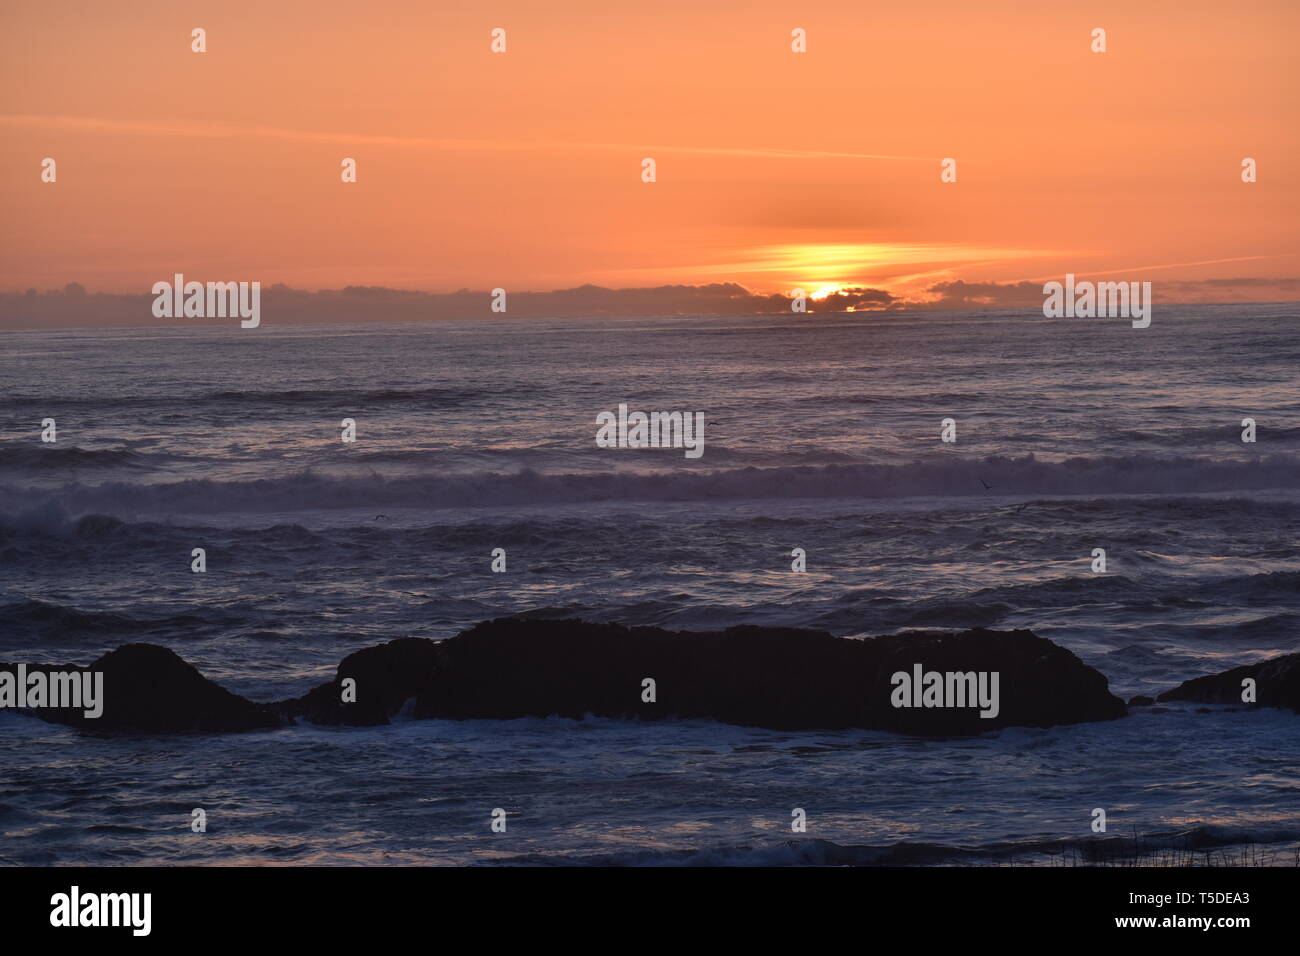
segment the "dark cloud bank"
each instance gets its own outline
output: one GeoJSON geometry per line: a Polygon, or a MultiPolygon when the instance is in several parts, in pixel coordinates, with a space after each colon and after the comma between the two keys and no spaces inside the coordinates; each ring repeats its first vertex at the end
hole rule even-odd
{"type": "MultiPolygon", "coordinates": [[[[303,291],[279,284],[262,286],[261,315],[264,324],[292,323],[420,320],[614,316],[792,314],[788,295],[758,295],[735,283],[616,289],[588,285],[546,292],[508,291],[506,314],[490,312],[492,297],[488,290],[461,290],[450,293],[434,293],[351,285],[340,290],[303,291]]],[[[75,282],[59,290],[0,293],[0,328],[124,326],[164,326],[229,323],[229,318],[154,318],[152,293],[128,294],[91,293],[75,282]]],[[[901,299],[885,290],[865,287],[847,288],[822,300],[807,302],[809,313],[898,310],[1040,308],[1043,301],[1042,282],[988,283],[957,281],[934,283],[922,299],[901,299]]],[[[1300,293],[1300,279],[1220,279],[1201,282],[1159,282],[1156,294],[1165,301],[1291,301],[1300,293]]]]}

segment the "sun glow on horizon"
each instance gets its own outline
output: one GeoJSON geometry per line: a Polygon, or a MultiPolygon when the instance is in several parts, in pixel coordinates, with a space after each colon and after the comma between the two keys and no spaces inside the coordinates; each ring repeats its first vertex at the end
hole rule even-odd
{"type": "Polygon", "coordinates": [[[688,282],[692,281],[735,282],[760,293],[781,290],[787,294],[795,287],[815,290],[809,297],[816,301],[859,287],[887,288],[923,277],[954,274],[956,266],[986,267],[992,264],[1056,258],[1065,254],[1057,250],[937,243],[804,243],[732,248],[705,264],[666,266],[633,270],[606,270],[606,274],[591,277],[598,280],[688,282]]]}
{"type": "Polygon", "coordinates": [[[836,284],[822,286],[814,291],[809,297],[815,301],[822,300],[833,294],[837,293],[843,290],[843,286],[836,284]]]}

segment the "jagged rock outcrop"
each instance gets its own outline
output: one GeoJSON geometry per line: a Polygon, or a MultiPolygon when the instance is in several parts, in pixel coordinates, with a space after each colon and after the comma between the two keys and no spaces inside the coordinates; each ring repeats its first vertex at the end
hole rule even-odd
{"type": "Polygon", "coordinates": [[[404,638],[361,650],[349,655],[339,663],[334,681],[319,686],[303,697],[281,702],[275,706],[285,714],[317,724],[367,726],[386,724],[406,703],[431,689],[442,653],[439,642],[421,638],[404,638]],[[355,703],[343,703],[345,679],[353,679],[357,690],[355,703]]]}
{"type": "MultiPolygon", "coordinates": [[[[68,664],[25,664],[25,672],[102,673],[102,713],[97,717],[85,717],[85,707],[60,708],[38,707],[25,711],[46,720],[96,731],[152,733],[229,732],[281,726],[290,722],[272,706],[253,703],[205,678],[197,669],[168,648],[145,643],[129,643],[109,652],[86,667],[68,664]]],[[[18,664],[0,664],[0,670],[17,675],[18,664]]]]}
{"type": "Polygon", "coordinates": [[[170,650],[147,644],[126,644],[83,669],[68,664],[53,669],[104,672],[103,715],[89,719],[77,708],[31,710],[37,717],[92,730],[162,733],[239,731],[281,726],[300,720],[321,724],[365,726],[385,724],[400,712],[414,718],[487,719],[595,715],[626,719],[705,718],[736,724],[785,730],[869,728],[919,735],[967,735],[1010,726],[1042,727],[1116,718],[1127,713],[1124,703],[1109,692],[1106,678],[1065,649],[1028,631],[915,632],[864,640],[844,639],[814,630],[744,626],[713,632],[676,632],[650,627],[508,618],[482,623],[446,641],[406,638],[357,651],[340,662],[334,679],[301,697],[264,705],[251,702],[218,686],[170,650]],[[943,674],[938,694],[970,693],[969,699],[946,699],[943,706],[926,706],[921,685],[901,698],[914,706],[893,706],[901,691],[892,679],[894,674],[922,675],[943,674]],[[646,680],[654,681],[654,700],[647,700],[646,680]]]}
{"type": "Polygon", "coordinates": [[[1211,675],[1194,678],[1159,696],[1158,701],[1185,701],[1201,703],[1242,705],[1243,679],[1252,678],[1256,683],[1256,705],[1284,708],[1300,713],[1300,653],[1285,655],[1211,675]]]}
{"type": "Polygon", "coordinates": [[[1106,678],[1068,651],[1027,631],[974,630],[961,633],[911,633],[865,640],[848,640],[819,631],[745,626],[718,632],[670,632],[658,628],[509,618],[486,622],[441,643],[402,640],[357,652],[341,662],[335,681],[281,706],[285,713],[324,724],[381,723],[404,707],[415,718],[496,719],[558,715],[578,718],[586,714],[630,719],[707,718],[729,723],[788,730],[860,727],[923,735],[972,734],[1008,726],[1047,726],[1123,717],[1125,703],[1109,693],[1106,678]],[[981,718],[979,706],[894,708],[892,674],[911,673],[918,663],[925,672],[998,672],[996,716],[981,718]],[[342,680],[356,679],[357,703],[342,703],[342,680]],[[655,681],[655,702],[642,701],[645,679],[655,681]]]}

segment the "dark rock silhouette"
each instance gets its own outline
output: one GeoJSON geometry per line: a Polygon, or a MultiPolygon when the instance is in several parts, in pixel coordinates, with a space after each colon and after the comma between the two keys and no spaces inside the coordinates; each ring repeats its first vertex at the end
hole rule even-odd
{"type": "Polygon", "coordinates": [[[1300,714],[1300,652],[1274,658],[1186,681],[1177,687],[1160,695],[1158,701],[1185,701],[1202,703],[1242,705],[1242,679],[1253,678],[1256,682],[1256,705],[1287,708],[1300,714]]]}
{"type": "MultiPolygon", "coordinates": [[[[243,731],[284,725],[289,722],[272,707],[254,703],[215,684],[170,649],[150,644],[131,642],[104,655],[88,666],[35,664],[26,665],[27,674],[38,670],[71,672],[98,671],[103,673],[103,710],[98,718],[86,718],[82,708],[33,708],[26,712],[43,719],[91,730],[151,733],[215,732],[243,731]]],[[[0,670],[16,671],[16,664],[0,664],[0,670]]]]}
{"type": "MultiPolygon", "coordinates": [[[[975,734],[1009,726],[1041,727],[1118,718],[1126,713],[1125,704],[1109,692],[1106,678],[1070,652],[1028,631],[914,632],[865,640],[838,638],[822,631],[747,626],[712,632],[675,632],[649,627],[508,618],[483,623],[443,642],[409,637],[357,651],[340,662],[334,679],[301,697],[270,704],[253,703],[214,684],[168,648],[130,643],[100,658],[87,669],[104,671],[104,713],[94,720],[76,710],[32,709],[37,717],[90,730],[161,733],[241,731],[288,725],[300,719],[319,724],[363,726],[386,724],[400,712],[413,718],[488,719],[595,715],[626,719],[705,718],[736,724],[785,730],[864,728],[927,736],[975,734]],[[892,674],[911,673],[917,663],[927,672],[999,672],[997,716],[982,719],[979,707],[894,708],[892,674]],[[643,702],[643,680],[655,680],[656,701],[643,702]],[[343,702],[346,680],[355,681],[355,702],[343,702]]],[[[83,670],[73,665],[40,665],[42,669],[83,670]]]]}
{"type": "Polygon", "coordinates": [[[335,680],[298,699],[279,704],[285,713],[323,724],[381,724],[404,707],[413,718],[502,719],[556,715],[577,718],[587,714],[628,719],[709,718],[728,723],[788,730],[860,727],[923,735],[964,735],[1010,726],[1047,726],[1117,718],[1127,713],[1123,702],[1109,693],[1106,678],[1066,650],[1027,631],[1002,632],[977,629],[958,634],[917,632],[867,640],[842,639],[820,631],[745,626],[718,632],[670,632],[658,628],[506,618],[484,623],[441,643],[408,638],[355,653],[341,663],[335,680]],[[980,718],[978,708],[893,708],[891,675],[920,663],[926,671],[999,671],[999,713],[993,718],[980,718]],[[343,679],[356,679],[357,703],[341,703],[343,679]],[[656,702],[642,702],[643,679],[655,680],[656,702]]]}
{"type": "Polygon", "coordinates": [[[337,668],[335,681],[319,686],[303,697],[275,704],[283,713],[319,724],[366,726],[386,724],[408,701],[425,693],[433,686],[434,676],[441,659],[440,642],[419,638],[404,638],[358,651],[344,658],[337,668]],[[350,678],[356,681],[356,703],[343,703],[343,681],[350,678]]]}

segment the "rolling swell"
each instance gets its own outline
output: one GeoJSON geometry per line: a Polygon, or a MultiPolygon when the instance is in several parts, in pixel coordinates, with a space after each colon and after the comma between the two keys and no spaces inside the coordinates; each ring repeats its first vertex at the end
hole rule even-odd
{"type": "Polygon", "coordinates": [[[105,468],[122,468],[145,469],[155,467],[172,459],[166,455],[138,452],[128,448],[91,449],[29,442],[7,442],[0,446],[0,472],[10,472],[87,470],[105,468]]]}
{"type": "MultiPolygon", "coordinates": [[[[1190,494],[1300,488],[1300,458],[1279,455],[1230,462],[1196,458],[1102,457],[1047,461],[1031,456],[933,460],[900,464],[841,464],[707,471],[682,469],[644,473],[549,474],[530,470],[449,475],[339,477],[308,470],[277,477],[252,480],[191,479],[156,483],[104,482],[97,484],[70,483],[47,493],[47,500],[73,513],[203,512],[391,507],[492,507],[619,501],[698,501],[819,498],[879,499],[937,496],[970,497],[989,496],[980,481],[990,484],[993,494],[1085,496],[1170,493],[1190,494]]],[[[0,485],[0,501],[28,496],[28,490],[0,485]]]]}
{"type": "Polygon", "coordinates": [[[71,640],[93,642],[107,636],[168,635],[192,636],[216,629],[228,627],[240,619],[232,615],[214,609],[204,609],[195,614],[174,614],[157,617],[80,609],[71,605],[34,599],[20,599],[0,604],[0,619],[5,622],[4,646],[71,640]]]}

